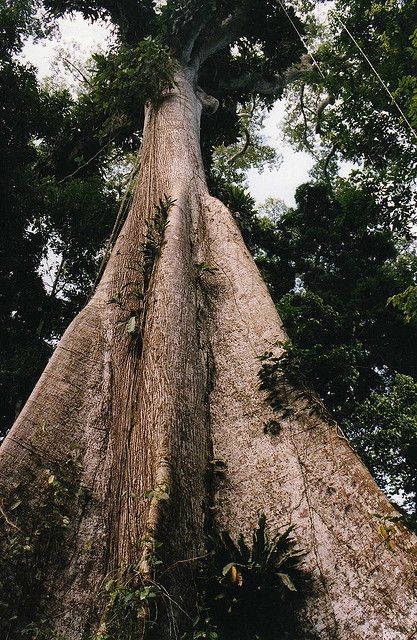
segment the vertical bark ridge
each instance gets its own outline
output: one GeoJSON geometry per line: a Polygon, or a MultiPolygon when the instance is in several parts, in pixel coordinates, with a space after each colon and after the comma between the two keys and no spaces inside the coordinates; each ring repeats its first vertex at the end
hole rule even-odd
{"type": "Polygon", "coordinates": [[[212,263],[218,267],[217,294],[211,317],[211,337],[216,369],[216,384],[211,396],[211,419],[215,455],[227,461],[226,479],[220,487],[215,502],[217,519],[228,530],[250,532],[255,526],[259,512],[265,512],[272,527],[294,524],[300,545],[309,552],[306,565],[315,581],[315,592],[308,602],[305,613],[309,625],[323,638],[351,639],[374,638],[406,639],[417,627],[416,577],[414,572],[417,538],[400,526],[395,528],[395,551],[391,550],[378,531],[382,519],[397,514],[375,484],[368,472],[335,425],[313,412],[315,400],[288,385],[281,390],[291,411],[285,419],[276,414],[266,401],[265,392],[258,391],[260,362],[255,357],[269,350],[280,352],[275,342],[285,340],[286,336],[274,306],[230,214],[222,204],[211,198],[207,202],[206,229],[212,263]],[[277,436],[265,435],[264,426],[270,419],[281,420],[282,430],[277,436]]]}
{"type": "MultiPolygon", "coordinates": [[[[114,277],[114,270],[123,271],[127,255],[133,256],[135,244],[129,249],[129,239],[135,238],[133,229],[141,218],[143,209],[155,205],[164,193],[176,202],[171,210],[165,235],[165,243],[155,266],[150,288],[147,294],[147,319],[142,338],[142,356],[137,365],[135,382],[128,385],[133,391],[132,403],[135,413],[119,442],[124,443],[122,463],[118,465],[122,474],[118,480],[119,501],[114,508],[115,549],[116,564],[127,563],[138,553],[137,544],[150,527],[155,530],[158,511],[166,511],[169,505],[150,503],[143,498],[144,491],[154,490],[159,467],[180,469],[186,466],[189,457],[195,458],[193,451],[205,452],[204,403],[204,359],[199,355],[196,316],[194,266],[197,243],[192,244],[201,198],[198,192],[205,188],[198,139],[200,107],[194,93],[181,76],[173,95],[168,95],[159,107],[148,111],[146,129],[141,157],[143,168],[132,211],[113,252],[106,275],[107,281],[119,281],[122,277],[114,277]],[[189,185],[194,176],[198,178],[192,190],[189,185]],[[151,523],[146,521],[149,508],[152,512],[151,523]],[[196,440],[192,448],[186,440],[196,440]],[[123,247],[123,255],[118,246],[123,247]]],[[[193,494],[182,480],[180,512],[183,504],[192,505],[193,494]]],[[[174,504],[177,479],[173,479],[172,500],[174,504]]],[[[117,344],[113,358],[116,362],[121,349],[117,344]]],[[[188,535],[190,542],[202,538],[188,535]]]]}
{"type": "MultiPolygon", "coordinates": [[[[204,514],[201,502],[204,494],[204,473],[208,456],[206,373],[206,357],[199,347],[198,306],[196,301],[195,264],[198,258],[198,219],[206,189],[199,147],[199,122],[201,107],[190,85],[180,73],[175,91],[163,99],[158,108],[148,108],[141,157],[141,170],[132,209],[112,253],[106,271],[95,296],[102,304],[120,288],[129,291],[131,272],[143,263],[143,247],[146,241],[146,222],[151,222],[154,209],[164,194],[175,202],[170,211],[163,244],[155,263],[146,296],[146,319],[142,334],[133,339],[116,322],[121,313],[114,307],[109,340],[113,373],[112,392],[114,410],[111,419],[110,449],[112,453],[112,478],[110,488],[108,529],[110,537],[108,570],[112,570],[141,561],[146,574],[148,557],[152,552],[152,545],[141,541],[154,538],[163,543],[160,555],[171,564],[200,554],[204,540],[203,532],[204,514]],[[145,497],[145,491],[157,493],[161,482],[171,495],[169,501],[145,497]]],[[[171,596],[178,601],[178,609],[188,606],[189,576],[178,576],[166,566],[165,570],[171,596]]]]}
{"type": "MultiPolygon", "coordinates": [[[[106,573],[138,561],[142,537],[151,530],[164,544],[161,554],[169,564],[198,555],[203,545],[203,513],[204,477],[208,453],[206,359],[201,343],[194,267],[199,253],[197,235],[198,221],[206,189],[199,147],[199,120],[202,107],[188,81],[181,72],[175,89],[156,109],[149,107],[142,151],[142,165],[133,206],[116,243],[97,291],[83,312],[73,321],[57,348],[55,354],[1,450],[0,484],[4,501],[10,503],[19,487],[31,486],[28,499],[39,504],[47,492],[47,481],[39,470],[46,463],[62,464],[75,446],[80,449],[80,476],[92,495],[77,515],[60,553],[60,573],[49,569],[47,590],[53,595],[44,606],[58,632],[69,640],[82,637],[93,621],[97,622],[102,604],[100,593],[106,573]],[[165,194],[175,201],[146,294],[148,314],[143,334],[131,336],[126,330],[126,319],[137,310],[131,296],[133,288],[143,286],[143,249],[155,206],[165,194]],[[167,504],[145,499],[144,490],[154,490],[162,469],[174,469],[167,504]],[[116,294],[121,294],[123,304],[109,304],[116,294]]],[[[174,597],[185,606],[190,588],[189,578],[180,579],[166,566],[174,597]],[[180,585],[188,581],[182,595],[180,585]]]]}

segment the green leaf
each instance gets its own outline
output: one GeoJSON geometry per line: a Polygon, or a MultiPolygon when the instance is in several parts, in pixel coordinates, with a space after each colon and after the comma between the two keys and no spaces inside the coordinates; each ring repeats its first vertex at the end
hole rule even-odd
{"type": "Polygon", "coordinates": [[[280,573],[276,574],[278,575],[283,583],[289,590],[294,592],[297,591],[297,590],[294,584],[288,574],[284,573],[280,573]]]}
{"type": "Polygon", "coordinates": [[[131,316],[128,320],[126,324],[126,328],[128,333],[132,335],[136,333],[137,329],[136,324],[136,316],[131,316]]]}
{"type": "Polygon", "coordinates": [[[225,576],[226,576],[228,572],[232,569],[233,566],[235,566],[235,563],[231,562],[233,563],[229,563],[223,567],[222,571],[222,575],[225,576]]]}
{"type": "Polygon", "coordinates": [[[218,269],[218,268],[209,264],[205,262],[202,262],[195,265],[198,272],[199,273],[207,272],[210,273],[214,273],[219,270],[218,269]]]}

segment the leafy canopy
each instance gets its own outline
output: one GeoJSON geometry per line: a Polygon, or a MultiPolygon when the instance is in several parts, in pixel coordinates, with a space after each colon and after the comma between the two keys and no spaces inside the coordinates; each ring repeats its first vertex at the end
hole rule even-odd
{"type": "Polygon", "coordinates": [[[398,229],[415,220],[415,181],[417,177],[417,130],[416,126],[417,100],[416,48],[417,0],[380,2],[364,0],[337,0],[329,14],[328,24],[318,46],[316,40],[313,44],[322,75],[317,70],[293,88],[290,97],[287,133],[297,146],[314,153],[318,162],[317,174],[327,180],[334,178],[335,160],[349,160],[356,164],[355,173],[351,179],[371,190],[375,199],[383,205],[385,217],[395,223],[398,229]],[[404,120],[399,109],[405,114],[414,130],[404,120]]]}
{"type": "Polygon", "coordinates": [[[377,480],[383,485],[390,496],[396,500],[400,499],[403,505],[411,510],[416,511],[417,499],[417,384],[413,378],[398,374],[395,378],[393,384],[388,393],[372,393],[368,398],[358,405],[349,420],[349,429],[353,441],[359,447],[366,462],[377,480]]]}
{"type": "Polygon", "coordinates": [[[0,366],[0,436],[6,432],[29,394],[52,352],[52,344],[61,334],[85,299],[97,269],[97,255],[109,231],[115,208],[115,193],[105,185],[104,174],[91,164],[84,173],[61,181],[62,176],[78,167],[76,148],[72,147],[73,157],[69,159],[65,142],[69,130],[75,130],[74,101],[66,90],[49,91],[39,86],[34,69],[17,58],[25,36],[39,36],[45,33],[45,24],[36,14],[37,4],[22,1],[6,2],[0,7],[0,130],[0,156],[2,160],[0,175],[0,209],[2,224],[0,239],[0,339],[2,356],[0,366]],[[52,251],[63,264],[55,291],[44,272],[52,251]]]}

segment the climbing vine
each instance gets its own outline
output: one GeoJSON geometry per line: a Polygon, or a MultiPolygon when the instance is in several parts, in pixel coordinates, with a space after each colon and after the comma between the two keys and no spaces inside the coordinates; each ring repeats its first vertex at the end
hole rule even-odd
{"type": "Polygon", "coordinates": [[[129,312],[128,316],[119,323],[125,326],[128,335],[141,337],[146,315],[146,303],[152,275],[157,260],[165,243],[165,232],[168,225],[168,219],[169,213],[176,201],[164,195],[155,206],[153,214],[150,220],[146,222],[146,231],[142,248],[142,254],[143,258],[141,262],[127,267],[141,276],[139,286],[136,280],[130,281],[124,285],[123,290],[118,290],[112,294],[107,302],[129,312]]]}

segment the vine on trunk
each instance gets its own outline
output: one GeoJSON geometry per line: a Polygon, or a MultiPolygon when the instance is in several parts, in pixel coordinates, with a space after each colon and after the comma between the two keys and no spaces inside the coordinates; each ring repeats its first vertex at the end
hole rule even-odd
{"type": "MultiPolygon", "coordinates": [[[[105,609],[97,633],[89,640],[132,640],[143,637],[145,631],[152,628],[157,618],[158,603],[165,595],[163,587],[156,580],[156,567],[162,563],[154,552],[146,557],[151,574],[145,576],[141,568],[140,560],[108,576],[104,586],[104,592],[106,599],[105,609]]],[[[153,539],[142,540],[143,545],[151,545],[154,550],[162,545],[153,539]]]]}
{"type": "Polygon", "coordinates": [[[153,215],[150,221],[146,221],[147,229],[142,247],[143,257],[142,264],[135,265],[128,268],[141,274],[142,278],[141,286],[135,281],[126,283],[125,288],[130,287],[130,291],[125,296],[120,289],[114,293],[108,300],[108,304],[114,304],[123,310],[128,308],[129,316],[120,323],[125,325],[127,333],[133,336],[141,335],[145,319],[146,301],[155,264],[160,255],[165,242],[165,232],[168,225],[169,212],[176,202],[165,194],[155,206],[153,215]],[[133,299],[134,303],[128,303],[128,299],[133,299]]]}

